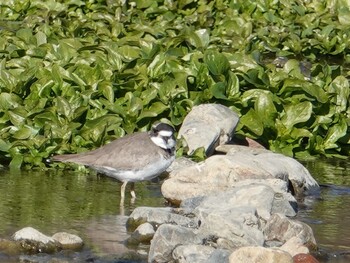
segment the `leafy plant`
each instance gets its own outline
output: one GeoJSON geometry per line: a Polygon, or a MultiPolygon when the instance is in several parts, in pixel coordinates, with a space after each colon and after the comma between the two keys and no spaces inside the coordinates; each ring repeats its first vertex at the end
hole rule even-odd
{"type": "Polygon", "coordinates": [[[127,133],[148,129],[153,121],[163,119],[179,126],[193,106],[203,103],[221,103],[238,112],[242,118],[236,133],[254,138],[269,146],[272,150],[300,157],[308,155],[348,155],[349,91],[348,73],[349,53],[349,34],[347,18],[350,9],[346,1],[305,2],[297,1],[239,1],[231,0],[203,1],[109,1],[101,0],[81,1],[26,0],[22,1],[8,1],[0,6],[0,140],[1,162],[15,168],[36,166],[45,167],[43,160],[53,154],[83,151],[100,146],[127,133]],[[274,59],[283,56],[282,65],[274,59]]]}

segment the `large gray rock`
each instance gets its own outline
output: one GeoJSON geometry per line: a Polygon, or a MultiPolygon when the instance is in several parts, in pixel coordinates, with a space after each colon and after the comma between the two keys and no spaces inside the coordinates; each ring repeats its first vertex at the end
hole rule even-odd
{"type": "Polygon", "coordinates": [[[209,259],[210,255],[215,251],[215,248],[209,246],[201,245],[180,245],[175,248],[172,254],[172,257],[176,262],[181,263],[202,263],[209,259]]]}
{"type": "Polygon", "coordinates": [[[62,249],[61,244],[50,237],[46,235],[31,227],[26,227],[14,233],[13,238],[14,241],[20,242],[22,249],[28,253],[53,253],[58,251],[62,249]]]}
{"type": "Polygon", "coordinates": [[[188,228],[175,225],[163,224],[157,230],[151,243],[148,259],[148,262],[153,263],[172,262],[172,254],[175,248],[181,245],[192,245],[190,244],[198,245],[202,243],[202,238],[193,230],[188,228]]]}
{"type": "Polygon", "coordinates": [[[266,150],[252,151],[247,147],[239,146],[240,151],[229,150],[227,155],[216,155],[212,156],[200,163],[191,165],[185,168],[173,170],[170,174],[169,178],[165,180],[161,188],[163,194],[166,199],[175,204],[180,204],[182,200],[192,197],[210,194],[225,191],[234,187],[241,181],[249,179],[259,180],[278,179],[285,181],[287,185],[287,189],[285,193],[289,190],[296,193],[303,193],[307,190],[315,190],[320,188],[317,183],[312,177],[308,171],[298,161],[280,154],[276,154],[266,150]]]}
{"type": "Polygon", "coordinates": [[[268,221],[263,230],[265,239],[265,243],[269,244],[270,243],[275,244],[273,243],[280,242],[281,245],[285,243],[289,240],[294,237],[298,237],[304,245],[305,244],[308,248],[315,249],[316,247],[316,241],[312,231],[311,227],[304,223],[299,221],[288,218],[281,214],[273,214],[268,221]]]}
{"type": "Polygon", "coordinates": [[[244,186],[257,184],[260,185],[264,185],[272,188],[275,193],[273,202],[272,207],[270,213],[279,213],[283,214],[287,216],[295,216],[297,211],[297,202],[294,196],[289,192],[288,187],[288,182],[278,179],[248,179],[239,182],[234,186],[237,188],[244,186]]]}
{"type": "Polygon", "coordinates": [[[282,250],[287,252],[293,257],[298,254],[309,254],[309,250],[304,244],[303,240],[300,238],[296,236],[293,237],[285,242],[280,248],[282,250]]]}
{"type": "MultiPolygon", "coordinates": [[[[192,213],[201,223],[199,229],[200,233],[205,236],[209,236],[213,235],[224,240],[226,245],[221,247],[229,249],[236,247],[251,245],[258,245],[262,246],[264,242],[264,238],[261,227],[269,220],[272,211],[277,210],[273,206],[277,204],[275,200],[278,195],[273,188],[267,185],[251,182],[253,183],[240,186],[225,192],[217,193],[200,198],[196,197],[185,200],[181,205],[180,209],[182,209],[187,213],[192,213]]],[[[282,211],[288,211],[288,214],[292,214],[293,206],[288,200],[283,199],[284,203],[282,211]]],[[[282,200],[278,206],[281,207],[282,200]]]]}
{"type": "Polygon", "coordinates": [[[127,225],[129,230],[134,230],[140,225],[147,222],[151,224],[156,227],[160,225],[169,223],[170,224],[176,224],[180,226],[183,226],[195,228],[198,227],[198,220],[191,218],[175,213],[175,210],[169,207],[160,208],[148,207],[136,207],[129,217],[127,221],[127,225]]]}
{"type": "Polygon", "coordinates": [[[169,173],[179,169],[182,169],[196,164],[197,163],[188,158],[184,157],[178,157],[180,158],[176,158],[170,166],[168,167],[167,172],[169,173]]]}
{"type": "Polygon", "coordinates": [[[65,232],[57,232],[59,233],[55,233],[52,237],[52,239],[60,243],[63,249],[78,249],[82,247],[83,245],[83,241],[79,236],[65,232]]]}
{"type": "Polygon", "coordinates": [[[272,188],[266,185],[254,184],[248,184],[250,185],[245,185],[232,189],[228,191],[206,196],[200,203],[192,212],[201,220],[208,214],[215,212],[213,211],[219,212],[223,211],[225,212],[238,209],[243,207],[247,207],[252,208],[257,211],[258,215],[265,220],[269,219],[273,204],[275,192],[272,188]]]}
{"type": "Polygon", "coordinates": [[[225,191],[234,187],[236,182],[247,179],[263,179],[274,178],[273,175],[263,170],[259,169],[252,164],[249,159],[235,158],[234,156],[218,155],[214,155],[202,162],[183,169],[176,170],[170,173],[169,179],[165,180],[161,188],[163,196],[171,202],[176,204],[181,203],[182,200],[196,196],[212,194],[212,193],[225,191]]]}
{"type": "Polygon", "coordinates": [[[319,186],[315,179],[311,176],[308,170],[300,163],[296,160],[292,158],[287,156],[262,149],[256,149],[243,146],[233,145],[226,145],[221,149],[225,149],[227,155],[237,156],[241,156],[242,154],[255,155],[254,161],[259,165],[262,169],[270,171],[274,174],[282,173],[286,173],[289,181],[292,183],[294,190],[298,193],[304,193],[304,191],[314,191],[319,189],[319,186]]]}
{"type": "Polygon", "coordinates": [[[270,263],[293,263],[293,259],[291,255],[284,251],[277,249],[268,248],[260,247],[243,247],[238,249],[231,254],[229,258],[229,262],[232,263],[245,263],[249,262],[270,263]]]}
{"type": "Polygon", "coordinates": [[[226,143],[231,140],[235,129],[239,121],[239,117],[237,113],[233,112],[232,110],[225,106],[217,104],[204,104],[197,106],[195,106],[185,118],[177,137],[183,137],[187,143],[189,149],[188,154],[191,154],[198,148],[204,147],[207,156],[211,155],[214,151],[217,145],[226,143]]]}
{"type": "Polygon", "coordinates": [[[30,240],[45,243],[43,244],[54,243],[55,241],[53,238],[46,235],[31,227],[26,227],[14,233],[13,238],[15,241],[24,240],[30,240]]]}
{"type": "Polygon", "coordinates": [[[228,263],[229,261],[229,257],[231,252],[229,250],[223,249],[215,249],[211,254],[207,260],[203,261],[205,263],[228,263]]]}
{"type": "Polygon", "coordinates": [[[259,228],[260,221],[259,220],[259,216],[255,208],[246,206],[238,207],[237,205],[236,209],[230,209],[218,211],[213,211],[210,213],[202,211],[199,211],[202,224],[198,231],[206,236],[215,236],[225,240],[226,244],[220,248],[232,249],[236,247],[252,245],[262,246],[264,242],[264,237],[262,232],[259,228]]]}
{"type": "Polygon", "coordinates": [[[130,238],[127,240],[128,244],[134,244],[145,243],[149,243],[153,237],[155,233],[154,226],[147,222],[138,226],[135,231],[131,234],[130,238]]]}

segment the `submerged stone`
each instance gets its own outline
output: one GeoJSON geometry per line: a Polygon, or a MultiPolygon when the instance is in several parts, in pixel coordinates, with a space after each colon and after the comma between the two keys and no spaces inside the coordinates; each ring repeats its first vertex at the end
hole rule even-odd
{"type": "Polygon", "coordinates": [[[83,245],[83,241],[79,236],[65,232],[58,232],[53,235],[52,238],[53,239],[61,244],[63,249],[71,249],[75,250],[76,249],[80,249],[83,245]]]}

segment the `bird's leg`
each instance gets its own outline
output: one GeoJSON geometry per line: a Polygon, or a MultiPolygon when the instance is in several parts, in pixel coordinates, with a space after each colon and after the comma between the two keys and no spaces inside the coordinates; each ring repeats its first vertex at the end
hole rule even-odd
{"type": "Polygon", "coordinates": [[[131,186],[130,193],[132,197],[132,200],[135,200],[136,199],[135,188],[135,183],[133,182],[132,181],[131,186]]]}
{"type": "Polygon", "coordinates": [[[121,187],[121,197],[120,204],[122,205],[124,204],[125,194],[125,189],[128,182],[127,181],[123,182],[123,183],[121,187]]]}

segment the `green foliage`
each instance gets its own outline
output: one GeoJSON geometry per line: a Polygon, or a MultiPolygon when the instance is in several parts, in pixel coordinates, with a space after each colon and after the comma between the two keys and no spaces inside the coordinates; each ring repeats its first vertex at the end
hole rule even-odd
{"type": "Polygon", "coordinates": [[[127,133],[147,129],[154,120],[166,119],[178,127],[193,106],[203,103],[221,103],[238,112],[242,118],[237,133],[260,140],[273,150],[290,155],[320,154],[325,155],[348,154],[349,92],[348,72],[350,35],[348,18],[350,9],[348,1],[238,1],[234,0],[198,1],[107,1],[101,0],[81,1],[25,0],[21,1],[8,1],[0,6],[0,140],[1,163],[9,163],[13,168],[43,166],[42,160],[53,154],[69,152],[77,152],[96,147],[127,133]],[[272,60],[280,55],[288,58],[283,65],[278,65],[272,60]]]}

